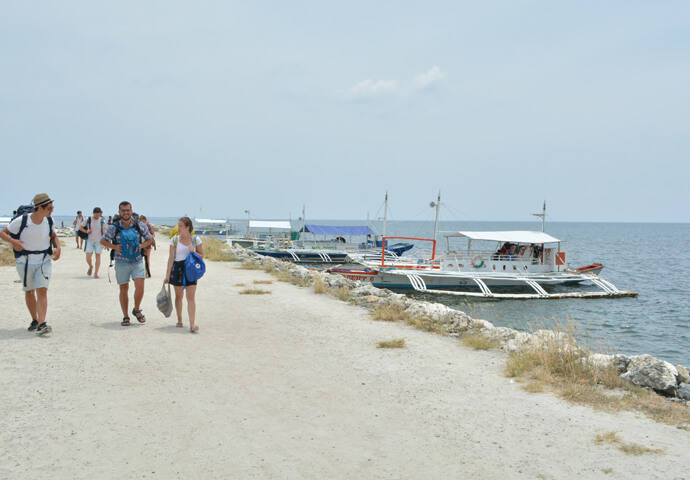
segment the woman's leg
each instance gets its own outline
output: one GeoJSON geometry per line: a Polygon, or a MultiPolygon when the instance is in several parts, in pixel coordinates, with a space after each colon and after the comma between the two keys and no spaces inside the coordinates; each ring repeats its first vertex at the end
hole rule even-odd
{"type": "Polygon", "coordinates": [[[175,309],[177,316],[177,322],[178,326],[182,326],[182,319],[183,297],[184,295],[182,286],[174,286],[175,296],[175,309]]]}
{"type": "Polygon", "coordinates": [[[196,306],[195,299],[196,285],[186,286],[186,296],[187,300],[188,312],[190,327],[190,331],[194,331],[198,329],[195,325],[195,320],[196,306]]]}

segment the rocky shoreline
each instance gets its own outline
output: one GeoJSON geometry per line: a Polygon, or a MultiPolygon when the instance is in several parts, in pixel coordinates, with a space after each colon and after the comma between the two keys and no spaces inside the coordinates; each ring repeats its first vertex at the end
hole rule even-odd
{"type": "MultiPolygon", "coordinates": [[[[497,327],[485,320],[473,318],[463,312],[452,309],[442,304],[414,300],[402,294],[395,293],[386,289],[380,289],[364,283],[350,280],[342,276],[315,271],[290,263],[259,255],[241,247],[229,247],[231,254],[243,262],[253,262],[265,268],[273,269],[288,275],[301,284],[312,284],[318,279],[328,288],[334,290],[346,288],[356,304],[372,310],[378,305],[387,305],[396,306],[411,316],[421,318],[433,323],[436,331],[449,336],[461,337],[472,334],[479,334],[492,340],[505,352],[513,352],[544,342],[558,334],[549,330],[539,330],[532,333],[523,332],[507,327],[497,327]]],[[[672,364],[647,354],[630,356],[620,354],[612,355],[586,352],[582,359],[593,365],[602,367],[615,366],[620,377],[638,386],[650,389],[662,395],[690,405],[690,376],[685,366],[672,364]]]]}

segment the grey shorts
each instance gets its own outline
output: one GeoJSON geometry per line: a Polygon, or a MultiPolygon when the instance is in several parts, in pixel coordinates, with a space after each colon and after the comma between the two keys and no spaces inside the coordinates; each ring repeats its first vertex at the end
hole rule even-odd
{"type": "Polygon", "coordinates": [[[39,288],[48,288],[50,279],[52,272],[52,260],[48,257],[43,263],[26,265],[25,262],[20,263],[16,263],[16,267],[23,286],[25,278],[25,270],[26,272],[26,286],[22,288],[24,292],[29,291],[39,288]]]}
{"type": "Polygon", "coordinates": [[[143,259],[136,262],[130,262],[116,261],[114,266],[116,275],[116,280],[119,285],[128,283],[132,279],[136,279],[140,278],[145,279],[146,273],[143,259]]]}

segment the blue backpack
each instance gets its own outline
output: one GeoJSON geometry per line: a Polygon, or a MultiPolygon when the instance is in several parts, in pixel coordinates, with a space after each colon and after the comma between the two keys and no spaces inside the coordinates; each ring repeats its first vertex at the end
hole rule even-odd
{"type": "MultiPolygon", "coordinates": [[[[186,287],[186,281],[194,282],[201,278],[204,274],[206,270],[205,262],[202,257],[195,252],[193,253],[190,252],[185,261],[185,275],[183,279],[183,287],[186,287]]],[[[179,234],[173,238],[174,249],[176,250],[179,239],[179,234]]],[[[196,236],[193,236],[193,240],[192,245],[196,247],[196,236]]]]}
{"type": "Polygon", "coordinates": [[[124,259],[136,259],[140,254],[139,246],[141,242],[141,234],[139,230],[137,221],[134,219],[132,225],[128,228],[124,228],[118,224],[113,224],[117,230],[116,237],[119,233],[119,243],[122,247],[121,254],[124,259]]]}

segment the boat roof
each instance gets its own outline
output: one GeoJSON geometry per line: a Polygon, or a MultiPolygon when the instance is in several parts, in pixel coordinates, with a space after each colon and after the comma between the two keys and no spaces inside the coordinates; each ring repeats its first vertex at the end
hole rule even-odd
{"type": "Polygon", "coordinates": [[[301,231],[315,234],[332,235],[376,235],[369,226],[339,226],[321,225],[307,224],[301,231]]]}
{"type": "Polygon", "coordinates": [[[447,237],[466,237],[472,240],[483,240],[503,242],[540,244],[545,243],[554,243],[562,241],[544,232],[533,231],[458,231],[444,235],[447,237]]]}
{"type": "Polygon", "coordinates": [[[267,228],[288,229],[292,229],[290,221],[265,221],[249,220],[249,228],[267,228]]]}
{"type": "Polygon", "coordinates": [[[205,223],[212,223],[217,224],[221,223],[225,223],[228,221],[225,219],[213,219],[195,218],[194,221],[196,223],[200,223],[198,224],[205,223]]]}

